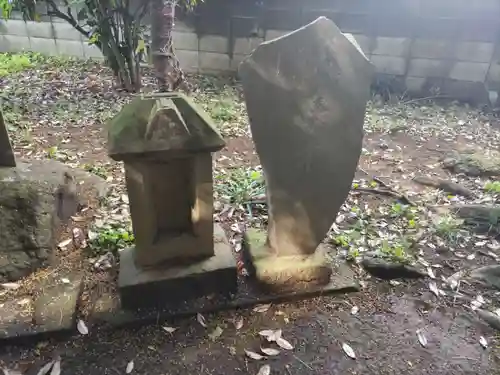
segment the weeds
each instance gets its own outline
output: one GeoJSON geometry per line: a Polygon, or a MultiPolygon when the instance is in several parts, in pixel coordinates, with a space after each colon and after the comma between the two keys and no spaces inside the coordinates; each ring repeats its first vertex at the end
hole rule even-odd
{"type": "Polygon", "coordinates": [[[439,237],[445,240],[452,242],[456,242],[460,234],[463,221],[457,219],[451,215],[440,216],[436,221],[435,219],[433,227],[433,232],[439,237]]]}
{"type": "Polygon", "coordinates": [[[244,204],[259,199],[263,199],[265,196],[265,184],[261,171],[253,169],[246,170],[242,168],[237,168],[230,171],[230,173],[226,175],[220,174],[215,177],[215,191],[219,198],[233,204],[244,204]]]}
{"type": "Polygon", "coordinates": [[[91,251],[93,256],[100,255],[110,252],[116,254],[119,250],[134,245],[134,236],[131,229],[117,226],[111,226],[113,227],[102,228],[95,232],[89,232],[89,248],[91,251]]]}
{"type": "Polygon", "coordinates": [[[107,173],[106,169],[102,166],[98,166],[90,164],[84,164],[83,167],[83,169],[90,173],[92,173],[104,179],[108,178],[107,177],[107,173]]]}
{"type": "Polygon", "coordinates": [[[500,181],[490,181],[485,184],[484,189],[486,192],[496,194],[500,194],[500,181]]]}

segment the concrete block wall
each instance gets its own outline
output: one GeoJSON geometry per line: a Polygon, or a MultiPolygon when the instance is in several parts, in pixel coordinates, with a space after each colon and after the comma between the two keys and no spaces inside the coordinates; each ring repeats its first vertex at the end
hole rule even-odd
{"type": "Polygon", "coordinates": [[[0,52],[21,52],[26,51],[37,52],[52,56],[69,56],[81,58],[102,58],[100,51],[94,46],[89,45],[82,35],[70,25],[65,22],[49,21],[36,22],[30,21],[25,22],[21,19],[10,19],[8,20],[0,20],[0,52]]]}
{"type": "MultiPolygon", "coordinates": [[[[377,1],[359,0],[353,2],[338,0],[299,2],[284,0],[274,0],[259,14],[247,13],[243,6],[235,11],[240,2],[248,4],[248,0],[213,0],[205,3],[222,9],[224,1],[233,9],[232,13],[217,12],[217,16],[210,22],[209,14],[200,13],[191,17],[205,25],[210,24],[214,32],[201,29],[191,22],[192,27],[178,20],[174,33],[174,42],[177,55],[185,71],[193,73],[210,73],[235,72],[240,62],[261,42],[273,39],[323,14],[333,19],[342,30],[354,38],[374,65],[379,76],[395,78],[410,93],[432,93],[437,87],[441,94],[458,97],[477,96],[482,101],[489,90],[500,91],[500,20],[496,15],[500,14],[500,0],[483,0],[476,2],[461,0],[385,0],[386,8],[382,8],[377,1]],[[237,31],[239,26],[258,25],[251,31],[237,31]],[[316,3],[327,4],[329,8],[315,9],[316,3]]],[[[80,34],[65,22],[44,15],[41,22],[25,22],[19,19],[0,20],[0,52],[34,51],[50,55],[66,55],[84,58],[103,58],[97,48],[89,45],[80,34]]]]}

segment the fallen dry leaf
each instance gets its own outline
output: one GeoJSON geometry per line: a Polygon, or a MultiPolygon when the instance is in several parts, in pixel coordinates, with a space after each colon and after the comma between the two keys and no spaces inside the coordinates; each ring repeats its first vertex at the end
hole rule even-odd
{"type": "Polygon", "coordinates": [[[271,306],[271,304],[264,304],[262,305],[258,305],[255,307],[253,309],[254,312],[263,313],[268,311],[271,306]]]}
{"type": "Polygon", "coordinates": [[[3,289],[11,290],[15,290],[19,289],[20,285],[20,284],[12,282],[6,282],[8,283],[4,283],[0,284],[0,287],[3,289]]]}
{"type": "Polygon", "coordinates": [[[208,335],[211,340],[214,341],[222,335],[223,331],[224,330],[220,327],[218,326],[208,335]]]}
{"type": "Polygon", "coordinates": [[[281,337],[280,337],[276,339],[276,344],[282,348],[286,350],[291,350],[294,348],[292,344],[288,341],[281,337]]]}
{"type": "Polygon", "coordinates": [[[261,366],[257,374],[258,375],[269,375],[271,371],[271,369],[270,365],[266,365],[268,364],[261,366]]]}
{"type": "Polygon", "coordinates": [[[261,352],[267,355],[268,356],[275,356],[281,353],[280,352],[278,349],[270,348],[262,348],[261,346],[261,352]]]}
{"type": "Polygon", "coordinates": [[[234,325],[236,329],[237,330],[241,329],[243,326],[244,322],[242,317],[238,318],[238,319],[234,321],[234,325]]]}
{"type": "Polygon", "coordinates": [[[427,339],[423,333],[419,328],[416,332],[417,336],[419,341],[422,346],[422,347],[426,347],[428,343],[427,339]]]}
{"type": "Polygon", "coordinates": [[[61,361],[59,357],[54,363],[51,370],[50,375],[60,375],[61,373],[61,361]]]}
{"type": "Polygon", "coordinates": [[[203,315],[199,313],[197,313],[197,320],[199,323],[201,325],[206,328],[207,326],[206,321],[203,315]]]}
{"type": "Polygon", "coordinates": [[[166,326],[164,326],[162,327],[164,331],[171,334],[177,330],[178,328],[166,326]]]}
{"type": "Polygon", "coordinates": [[[432,281],[429,283],[429,287],[430,291],[438,297],[440,296],[440,293],[438,288],[436,282],[432,281]]]}
{"type": "Polygon", "coordinates": [[[78,320],[77,325],[77,329],[81,335],[86,335],[90,332],[89,331],[86,325],[82,320],[78,320]]]}
{"type": "Polygon", "coordinates": [[[40,369],[37,373],[37,375],[45,375],[49,374],[49,372],[52,368],[55,362],[56,361],[50,361],[41,368],[40,369]]]}
{"type": "Polygon", "coordinates": [[[127,364],[126,369],[126,374],[130,374],[133,371],[134,367],[134,361],[132,360],[127,364]]]}
{"type": "Polygon", "coordinates": [[[73,240],[72,238],[68,239],[67,239],[60,242],[57,246],[60,250],[64,250],[73,240]]]}
{"type": "Polygon", "coordinates": [[[257,360],[261,360],[265,358],[263,355],[245,349],[244,351],[247,356],[252,359],[257,360]]]}
{"type": "Polygon", "coordinates": [[[481,336],[480,335],[479,342],[484,349],[486,349],[488,346],[487,339],[486,341],[485,337],[481,336]]]}
{"type": "Polygon", "coordinates": [[[354,351],[351,346],[346,343],[343,343],[342,346],[343,351],[345,352],[347,356],[353,359],[356,359],[356,356],[354,351]]]}

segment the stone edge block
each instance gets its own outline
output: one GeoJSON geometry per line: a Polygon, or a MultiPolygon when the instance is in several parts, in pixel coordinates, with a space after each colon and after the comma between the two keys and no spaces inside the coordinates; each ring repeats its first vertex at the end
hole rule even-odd
{"type": "Polygon", "coordinates": [[[31,46],[30,51],[35,52],[51,56],[56,56],[60,53],[58,53],[57,45],[55,39],[54,39],[31,37],[31,46]]]}
{"type": "Polygon", "coordinates": [[[375,37],[374,40],[374,45],[371,54],[376,55],[384,55],[396,57],[403,57],[408,55],[410,49],[411,39],[409,38],[383,37],[375,37]]]}
{"type": "Polygon", "coordinates": [[[0,35],[0,52],[25,52],[31,50],[31,43],[29,38],[25,36],[5,35],[0,35]]]}
{"type": "Polygon", "coordinates": [[[201,72],[207,72],[205,73],[215,72],[228,71],[230,67],[230,59],[229,55],[220,53],[206,52],[199,52],[199,68],[201,72]]]}
{"type": "Polygon", "coordinates": [[[181,50],[176,50],[176,55],[183,70],[188,73],[199,73],[199,51],[181,50]]]}
{"type": "Polygon", "coordinates": [[[489,67],[489,63],[462,62],[454,62],[449,74],[449,78],[456,80],[478,82],[483,82],[486,78],[488,71],[489,67]]]}
{"type": "Polygon", "coordinates": [[[28,29],[24,20],[10,19],[6,21],[0,18],[0,34],[14,36],[20,36],[29,37],[28,29]]]}
{"type": "Polygon", "coordinates": [[[65,336],[76,332],[76,326],[77,310],[84,284],[83,279],[83,273],[79,273],[75,275],[68,275],[67,278],[71,280],[70,284],[60,284],[44,288],[45,293],[32,302],[35,308],[32,316],[25,316],[19,319],[7,329],[5,327],[0,330],[0,343],[24,343],[31,344],[35,341],[40,340],[44,340],[50,337],[59,336],[65,336]],[[53,319],[47,324],[41,324],[37,327],[32,324],[39,312],[40,308],[44,312],[50,312],[50,304],[45,303],[45,299],[55,290],[55,298],[61,298],[67,301],[68,295],[63,291],[57,294],[57,290],[65,290],[69,288],[72,300],[72,306],[70,310],[67,314],[63,314],[58,307],[54,313],[53,319]],[[49,323],[57,322],[56,325],[49,323]]]}
{"type": "Polygon", "coordinates": [[[204,35],[199,38],[199,52],[211,52],[223,54],[227,54],[229,50],[228,45],[228,38],[222,36],[210,35],[204,35]]]}
{"type": "Polygon", "coordinates": [[[415,77],[446,77],[450,69],[450,61],[446,60],[428,59],[412,58],[409,63],[408,75],[415,77]]]}
{"type": "Polygon", "coordinates": [[[83,40],[83,35],[72,26],[66,23],[53,23],[54,36],[57,41],[61,40],[78,41],[82,42],[83,40]]]}
{"type": "Polygon", "coordinates": [[[56,39],[57,50],[59,55],[63,56],[67,56],[83,58],[84,56],[84,50],[83,43],[80,41],[72,40],[56,39]]]}
{"type": "Polygon", "coordinates": [[[52,23],[48,22],[40,22],[28,21],[27,20],[26,25],[28,32],[29,37],[42,38],[53,39],[54,35],[52,23]]]}
{"type": "Polygon", "coordinates": [[[175,49],[179,50],[198,51],[199,47],[199,43],[197,34],[193,32],[177,31],[173,31],[173,41],[175,49]]]}
{"type": "Polygon", "coordinates": [[[394,75],[404,75],[406,66],[406,59],[402,57],[389,56],[381,55],[372,55],[370,59],[374,66],[377,73],[389,74],[394,75]]]}

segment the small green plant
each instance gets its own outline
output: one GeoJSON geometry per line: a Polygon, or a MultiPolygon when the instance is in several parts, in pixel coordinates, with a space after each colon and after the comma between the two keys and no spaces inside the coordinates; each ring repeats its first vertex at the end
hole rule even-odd
{"type": "Polygon", "coordinates": [[[0,77],[4,77],[10,74],[16,73],[32,68],[34,65],[29,55],[21,54],[16,54],[0,53],[0,77]]]}
{"type": "Polygon", "coordinates": [[[107,173],[106,169],[102,166],[95,165],[89,164],[84,164],[83,167],[86,171],[94,174],[104,179],[108,178],[107,177],[107,173]]]}
{"type": "Polygon", "coordinates": [[[47,157],[50,159],[56,159],[58,151],[58,147],[56,146],[51,146],[47,151],[47,157]]]}
{"type": "Polygon", "coordinates": [[[224,175],[220,174],[215,177],[215,190],[219,197],[233,204],[243,204],[265,195],[265,186],[263,177],[260,171],[252,169],[246,170],[242,168],[237,168],[232,170],[228,175],[224,175]]]}
{"type": "Polygon", "coordinates": [[[486,192],[496,194],[500,194],[500,181],[490,181],[485,184],[484,189],[486,192]]]}
{"type": "Polygon", "coordinates": [[[234,102],[229,99],[223,99],[213,106],[210,111],[211,116],[214,120],[224,122],[228,122],[236,120],[237,118],[234,102]]]}
{"type": "Polygon", "coordinates": [[[390,242],[386,240],[382,242],[382,245],[380,249],[381,256],[397,262],[402,263],[408,263],[411,258],[409,254],[410,242],[405,238],[395,242],[390,242]]]}
{"type": "Polygon", "coordinates": [[[416,209],[408,205],[406,205],[399,203],[393,203],[390,209],[390,216],[393,218],[405,218],[409,220],[415,219],[416,215],[416,209]]]}
{"type": "Polygon", "coordinates": [[[113,227],[103,228],[89,236],[89,246],[93,256],[103,254],[110,251],[115,254],[121,249],[134,245],[134,236],[131,229],[117,226],[111,226],[113,227]]]}
{"type": "Polygon", "coordinates": [[[440,216],[436,221],[435,219],[434,223],[433,230],[435,234],[443,239],[447,240],[451,242],[455,242],[458,239],[463,221],[457,219],[451,215],[440,216]]]}

